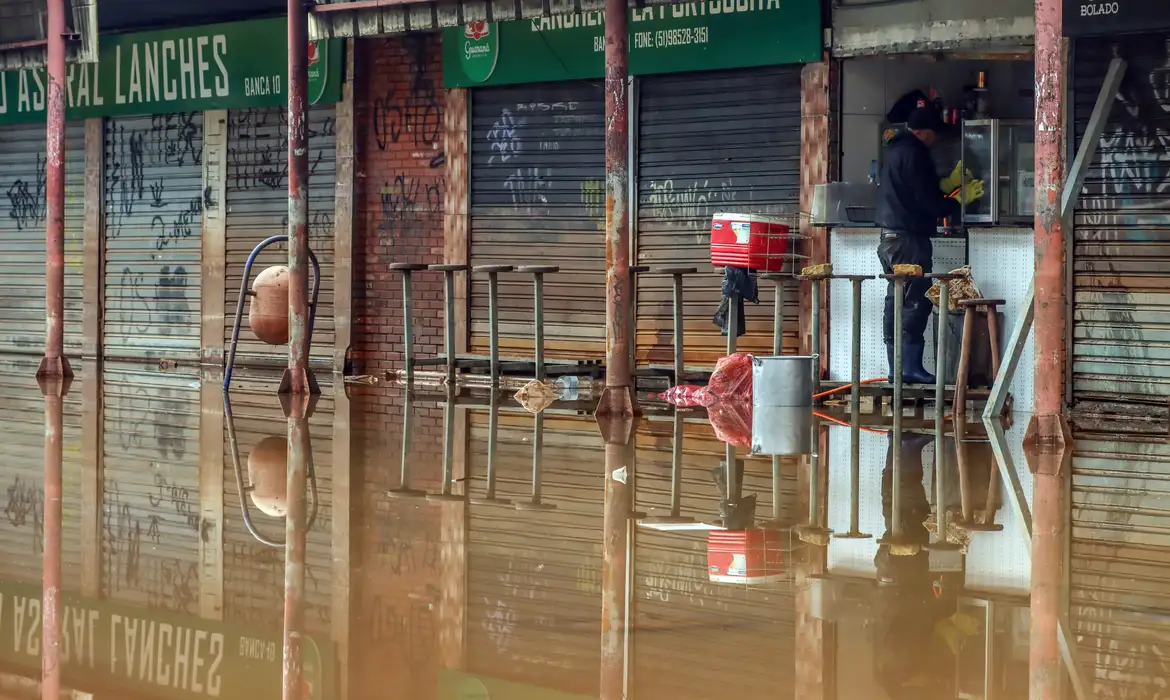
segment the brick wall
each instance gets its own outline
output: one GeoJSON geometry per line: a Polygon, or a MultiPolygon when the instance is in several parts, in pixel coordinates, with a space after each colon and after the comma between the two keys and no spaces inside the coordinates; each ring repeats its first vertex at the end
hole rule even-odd
{"type": "MultiPolygon", "coordinates": [[[[376,373],[400,366],[403,347],[401,279],[387,267],[394,262],[440,263],[444,260],[443,203],[445,191],[443,139],[443,91],[439,34],[414,34],[398,38],[359,41],[356,58],[355,129],[356,166],[354,231],[353,372],[376,373]]],[[[416,273],[413,293],[416,351],[421,358],[441,353],[443,295],[442,278],[434,273],[416,273]]]]}

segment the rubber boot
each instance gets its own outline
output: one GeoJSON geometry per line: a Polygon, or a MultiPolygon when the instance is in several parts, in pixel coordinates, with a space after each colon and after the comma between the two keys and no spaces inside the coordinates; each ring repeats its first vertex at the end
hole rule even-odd
{"type": "Polygon", "coordinates": [[[902,351],[903,384],[922,384],[933,385],[936,381],[935,377],[927,372],[923,365],[923,358],[925,346],[922,341],[904,341],[902,351]]]}
{"type": "Polygon", "coordinates": [[[887,381],[892,384],[894,380],[894,346],[892,341],[885,341],[885,345],[887,354],[887,366],[888,368],[887,381]]]}

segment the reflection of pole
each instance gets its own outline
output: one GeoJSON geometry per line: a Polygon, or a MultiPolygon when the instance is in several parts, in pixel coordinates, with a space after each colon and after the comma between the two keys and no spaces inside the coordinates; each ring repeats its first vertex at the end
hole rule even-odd
{"type": "Polygon", "coordinates": [[[289,303],[289,351],[288,366],[281,383],[280,393],[304,394],[320,393],[308,367],[310,339],[307,265],[309,260],[308,225],[308,181],[309,175],[307,85],[308,79],[307,62],[308,42],[306,6],[302,0],[288,0],[288,180],[289,212],[288,235],[289,303]]]}
{"type": "MultiPolygon", "coordinates": [[[[439,494],[428,494],[426,498],[431,501],[444,502],[460,502],[464,501],[464,496],[452,493],[454,474],[455,431],[457,387],[452,381],[447,387],[446,404],[444,408],[444,453],[442,485],[439,494]]],[[[454,347],[453,343],[450,347],[454,347]]]]}
{"type": "Polygon", "coordinates": [[[631,421],[609,422],[599,419],[601,429],[606,438],[604,512],[603,528],[602,607],[600,700],[625,700],[626,694],[628,604],[627,587],[628,562],[630,557],[630,533],[629,520],[632,509],[635,429],[631,421]]]}
{"type": "Polygon", "coordinates": [[[405,391],[403,411],[403,428],[401,448],[400,481],[398,488],[388,490],[387,495],[393,498],[422,498],[426,496],[425,492],[411,488],[410,473],[410,457],[412,449],[412,433],[411,426],[413,411],[414,392],[409,388],[405,391]]]}
{"type": "Polygon", "coordinates": [[[625,0],[605,0],[605,104],[606,126],[606,316],[607,330],[606,387],[597,412],[609,416],[631,416],[638,410],[631,386],[630,357],[630,318],[633,311],[630,265],[629,221],[628,122],[628,7],[625,0]]]}
{"type": "Polygon", "coordinates": [[[1034,478],[1031,589],[1031,624],[1029,665],[1030,685],[1029,696],[1031,700],[1058,700],[1062,698],[1061,687],[1063,673],[1058,639],[1063,575],[1064,521],[1062,503],[1063,484],[1061,475],[1037,473],[1034,478]]]}
{"type": "Polygon", "coordinates": [[[809,500],[807,522],[802,526],[798,526],[797,533],[800,540],[805,543],[819,547],[825,547],[829,545],[832,532],[821,524],[821,462],[820,457],[821,445],[820,436],[821,428],[820,419],[814,414],[811,423],[811,437],[812,451],[809,456],[809,483],[808,494],[809,500]]]}
{"type": "Polygon", "coordinates": [[[60,659],[61,621],[61,580],[63,461],[62,431],[63,427],[63,399],[68,390],[68,381],[42,379],[41,386],[44,402],[44,426],[43,547],[42,612],[42,700],[57,700],[60,696],[61,674],[60,659]]]}
{"type": "Polygon", "coordinates": [[[303,629],[304,607],[305,563],[307,545],[306,498],[307,475],[311,446],[306,412],[295,410],[288,416],[287,490],[288,508],[286,518],[284,629],[284,653],[283,700],[303,700],[303,670],[301,648],[303,629]]]}
{"type": "Polygon", "coordinates": [[[65,151],[65,83],[66,77],[65,34],[66,28],[64,0],[47,0],[47,58],[48,88],[47,92],[46,171],[45,177],[47,218],[46,225],[46,328],[45,355],[38,370],[38,375],[54,377],[72,376],[63,348],[64,300],[64,225],[65,179],[64,167],[65,151]]]}

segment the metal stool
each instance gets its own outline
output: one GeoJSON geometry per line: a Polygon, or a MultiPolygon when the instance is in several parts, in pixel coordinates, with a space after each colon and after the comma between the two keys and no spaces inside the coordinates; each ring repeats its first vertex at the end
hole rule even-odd
{"type": "Polygon", "coordinates": [[[784,289],[784,280],[790,277],[779,273],[767,273],[759,275],[759,280],[772,281],[775,289],[773,329],[773,355],[778,356],[782,354],[783,331],[784,320],[783,307],[785,294],[784,289]]]}
{"type": "Polygon", "coordinates": [[[493,385],[497,384],[501,375],[499,348],[499,313],[498,274],[514,271],[514,266],[508,265],[484,265],[471,268],[474,274],[486,274],[488,278],[489,291],[490,361],[490,368],[493,385]]]}
{"type": "Polygon", "coordinates": [[[541,502],[541,490],[543,459],[543,414],[534,415],[533,440],[532,483],[530,500],[517,502],[514,506],[516,510],[531,511],[551,511],[557,509],[557,505],[541,502]]]}
{"type": "Polygon", "coordinates": [[[410,488],[409,458],[412,446],[412,436],[411,429],[414,394],[408,389],[405,395],[403,419],[402,452],[400,471],[400,483],[398,488],[389,490],[387,494],[390,498],[405,499],[421,499],[426,497],[426,492],[410,488]]]}
{"type": "Polygon", "coordinates": [[[439,493],[428,494],[425,498],[429,501],[444,502],[464,502],[465,496],[452,493],[453,482],[454,420],[456,397],[455,384],[448,384],[446,404],[444,408],[444,451],[443,472],[441,489],[439,493]]]}
{"type": "Polygon", "coordinates": [[[831,277],[827,275],[800,275],[795,278],[802,281],[807,281],[811,283],[810,294],[811,312],[810,325],[812,338],[810,346],[811,354],[817,358],[813,367],[813,393],[820,393],[821,379],[821,339],[820,335],[821,325],[822,285],[831,277]]]}
{"type": "Polygon", "coordinates": [[[674,411],[673,422],[673,439],[672,452],[670,508],[669,515],[643,517],[638,521],[640,525],[652,526],[659,525],[675,525],[693,523],[693,518],[681,516],[681,487],[683,463],[684,414],[676,407],[674,411]]]}
{"type": "Polygon", "coordinates": [[[697,273],[697,267],[661,267],[654,270],[655,274],[668,275],[672,276],[673,298],[674,362],[674,381],[676,385],[682,384],[685,370],[684,363],[684,334],[685,322],[683,312],[683,276],[697,273]]]}
{"type": "Polygon", "coordinates": [[[964,276],[948,273],[933,273],[925,276],[939,283],[939,310],[936,347],[935,427],[936,443],[934,476],[937,536],[935,542],[927,545],[928,550],[939,552],[951,552],[959,550],[960,546],[950,542],[948,538],[949,524],[949,514],[945,503],[946,481],[949,475],[946,463],[946,448],[944,438],[946,371],[946,352],[948,335],[949,301],[949,283],[964,276]]]}
{"type": "Polygon", "coordinates": [[[404,359],[406,379],[408,385],[413,382],[415,365],[413,323],[412,286],[412,277],[414,272],[426,270],[427,266],[423,264],[411,263],[394,263],[389,266],[390,271],[396,271],[401,273],[402,281],[404,320],[403,324],[404,342],[404,359]]]}
{"type": "Polygon", "coordinates": [[[851,486],[850,527],[848,532],[835,535],[837,539],[872,539],[872,534],[861,532],[859,527],[860,475],[860,431],[861,369],[862,283],[875,277],[868,275],[834,275],[833,279],[845,279],[851,281],[852,305],[851,357],[850,447],[851,463],[850,480],[851,486]]]}
{"type": "Polygon", "coordinates": [[[544,349],[544,314],[543,307],[544,275],[560,272],[560,268],[556,266],[521,266],[514,270],[519,273],[533,275],[534,293],[534,345],[535,379],[540,380],[545,380],[544,349]]]}
{"type": "Polygon", "coordinates": [[[976,313],[981,311],[986,314],[990,349],[992,378],[999,374],[1000,357],[998,316],[998,307],[1005,304],[1005,299],[973,299],[960,301],[958,305],[964,310],[963,335],[956,379],[956,390],[954,404],[954,414],[958,416],[965,415],[971,352],[973,339],[976,313]]]}
{"type": "Polygon", "coordinates": [[[458,358],[456,352],[455,305],[455,290],[454,277],[456,272],[465,272],[469,269],[469,265],[459,264],[437,264],[428,266],[428,270],[443,272],[445,285],[445,343],[447,378],[449,384],[453,385],[458,368],[458,358]]]}
{"type": "Polygon", "coordinates": [[[496,498],[496,468],[495,461],[497,453],[499,402],[500,397],[498,392],[493,391],[490,400],[490,406],[487,453],[486,495],[482,497],[473,497],[469,499],[471,504],[480,505],[511,506],[511,500],[496,498]]]}

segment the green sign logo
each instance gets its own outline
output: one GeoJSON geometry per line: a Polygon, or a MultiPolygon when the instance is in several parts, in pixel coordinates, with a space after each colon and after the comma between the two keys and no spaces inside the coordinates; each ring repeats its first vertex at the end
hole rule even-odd
{"type": "Polygon", "coordinates": [[[499,55],[498,31],[495,23],[479,21],[466,24],[464,28],[461,57],[461,64],[464,74],[471,80],[478,83],[486,82],[495,71],[499,55]]]}
{"type": "Polygon", "coordinates": [[[329,85],[329,45],[321,41],[309,41],[307,57],[308,89],[308,100],[310,104],[315,104],[320,101],[329,85]]]}

